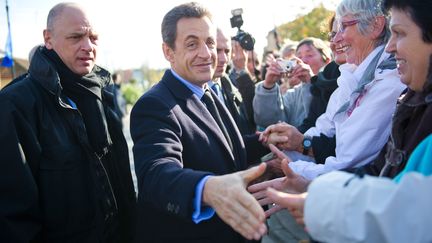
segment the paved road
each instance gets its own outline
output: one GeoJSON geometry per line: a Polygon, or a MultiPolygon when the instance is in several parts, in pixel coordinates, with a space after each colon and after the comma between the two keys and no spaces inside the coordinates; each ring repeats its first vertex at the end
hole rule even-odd
{"type": "Polygon", "coordinates": [[[135,172],[133,156],[132,149],[133,143],[130,134],[129,126],[130,124],[130,113],[129,113],[123,118],[123,122],[124,126],[123,129],[127,143],[128,143],[129,152],[130,164],[135,190],[135,192],[138,192],[137,187],[137,180],[135,172]]]}

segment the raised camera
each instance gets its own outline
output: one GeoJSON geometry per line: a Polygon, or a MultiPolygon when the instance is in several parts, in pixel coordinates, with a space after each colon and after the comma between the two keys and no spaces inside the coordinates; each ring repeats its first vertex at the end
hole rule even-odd
{"type": "Polygon", "coordinates": [[[278,65],[281,67],[282,71],[282,73],[288,73],[292,72],[294,68],[297,64],[298,63],[294,60],[277,60],[278,65]]]}
{"type": "Polygon", "coordinates": [[[237,9],[233,9],[231,12],[233,16],[230,19],[232,29],[233,28],[238,28],[238,32],[237,32],[236,36],[232,37],[232,39],[238,41],[243,49],[250,51],[254,49],[255,39],[248,33],[240,29],[243,24],[243,21],[242,16],[243,10],[240,8],[237,9]]]}

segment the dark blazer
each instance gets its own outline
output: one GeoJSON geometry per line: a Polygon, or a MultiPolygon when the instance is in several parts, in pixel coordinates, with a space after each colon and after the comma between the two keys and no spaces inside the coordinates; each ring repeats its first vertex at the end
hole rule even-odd
{"type": "Polygon", "coordinates": [[[225,104],[233,118],[239,129],[241,134],[245,135],[255,133],[256,129],[256,126],[254,122],[252,105],[253,99],[255,92],[255,86],[252,80],[247,73],[246,73],[238,78],[238,84],[241,85],[242,90],[236,88],[226,74],[220,78],[225,104]]]}
{"type": "Polygon", "coordinates": [[[213,92],[212,96],[230,133],[235,152],[232,152],[216,122],[196,95],[172,75],[171,71],[167,70],[159,83],[141,97],[134,107],[131,113],[131,133],[134,144],[133,148],[136,174],[138,179],[139,197],[139,210],[137,230],[137,242],[238,242],[242,240],[239,234],[235,232],[216,215],[210,219],[197,224],[192,221],[193,203],[196,185],[204,176],[212,174],[219,175],[245,169],[248,162],[268,152],[258,141],[256,135],[242,139],[237,127],[223,104],[219,101],[213,92]]]}

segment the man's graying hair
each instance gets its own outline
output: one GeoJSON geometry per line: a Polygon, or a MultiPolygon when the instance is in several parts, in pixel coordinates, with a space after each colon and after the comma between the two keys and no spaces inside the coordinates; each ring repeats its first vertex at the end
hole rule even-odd
{"type": "Polygon", "coordinates": [[[195,2],[190,2],[177,6],[172,9],[165,15],[161,26],[161,30],[163,42],[167,44],[170,48],[175,49],[175,42],[177,34],[177,22],[182,18],[200,18],[207,17],[212,21],[212,16],[209,10],[200,4],[195,2]]]}
{"type": "Polygon", "coordinates": [[[60,16],[63,11],[66,7],[79,7],[76,3],[68,2],[63,2],[65,3],[60,3],[54,6],[49,12],[47,19],[47,27],[46,27],[48,31],[52,31],[54,26],[54,22],[55,22],[57,17],[60,16]]]}
{"type": "Polygon", "coordinates": [[[336,15],[338,19],[348,14],[354,15],[359,22],[357,25],[359,32],[364,35],[366,34],[370,25],[374,23],[376,17],[384,16],[386,22],[383,30],[380,35],[376,41],[375,46],[378,46],[387,43],[390,37],[389,22],[389,18],[386,12],[383,8],[382,4],[382,0],[343,0],[338,6],[336,11],[336,15]]]}

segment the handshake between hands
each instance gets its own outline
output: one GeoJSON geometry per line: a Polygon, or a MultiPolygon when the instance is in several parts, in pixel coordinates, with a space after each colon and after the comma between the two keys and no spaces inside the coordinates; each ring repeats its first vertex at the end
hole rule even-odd
{"type": "Polygon", "coordinates": [[[261,206],[268,205],[273,205],[265,212],[265,216],[268,217],[277,212],[283,209],[288,209],[298,223],[304,225],[303,214],[304,203],[307,195],[306,191],[310,181],[292,171],[287,163],[291,162],[290,158],[272,144],[268,145],[275,156],[275,158],[266,163],[271,163],[276,164],[278,160],[284,176],[278,178],[254,184],[248,187],[248,190],[261,206]]]}
{"type": "Polygon", "coordinates": [[[307,194],[306,192],[310,181],[292,171],[288,164],[292,162],[290,158],[276,147],[285,150],[303,152],[303,148],[302,144],[304,137],[295,127],[285,123],[279,123],[269,126],[260,136],[260,141],[268,145],[274,156],[274,157],[266,162],[269,170],[280,177],[278,178],[262,182],[249,186],[248,190],[261,205],[273,205],[265,212],[266,218],[282,209],[288,209],[298,223],[304,225],[303,214],[304,205],[307,194]]]}
{"type": "Polygon", "coordinates": [[[309,181],[293,172],[288,165],[291,160],[273,144],[283,149],[288,149],[296,147],[295,143],[302,140],[303,135],[297,131],[294,127],[284,123],[278,123],[267,128],[264,132],[260,134],[260,141],[269,146],[275,157],[266,162],[247,170],[225,175],[210,177],[204,186],[203,197],[203,203],[212,207],[221,219],[244,237],[250,240],[252,239],[259,240],[267,231],[265,223],[265,218],[282,209],[286,208],[290,211],[299,223],[303,223],[303,208],[306,195],[306,191],[309,181]],[[269,171],[276,172],[282,177],[253,184],[257,181],[262,181],[262,177],[269,171]],[[271,204],[274,206],[265,212],[261,206],[271,204]]]}

